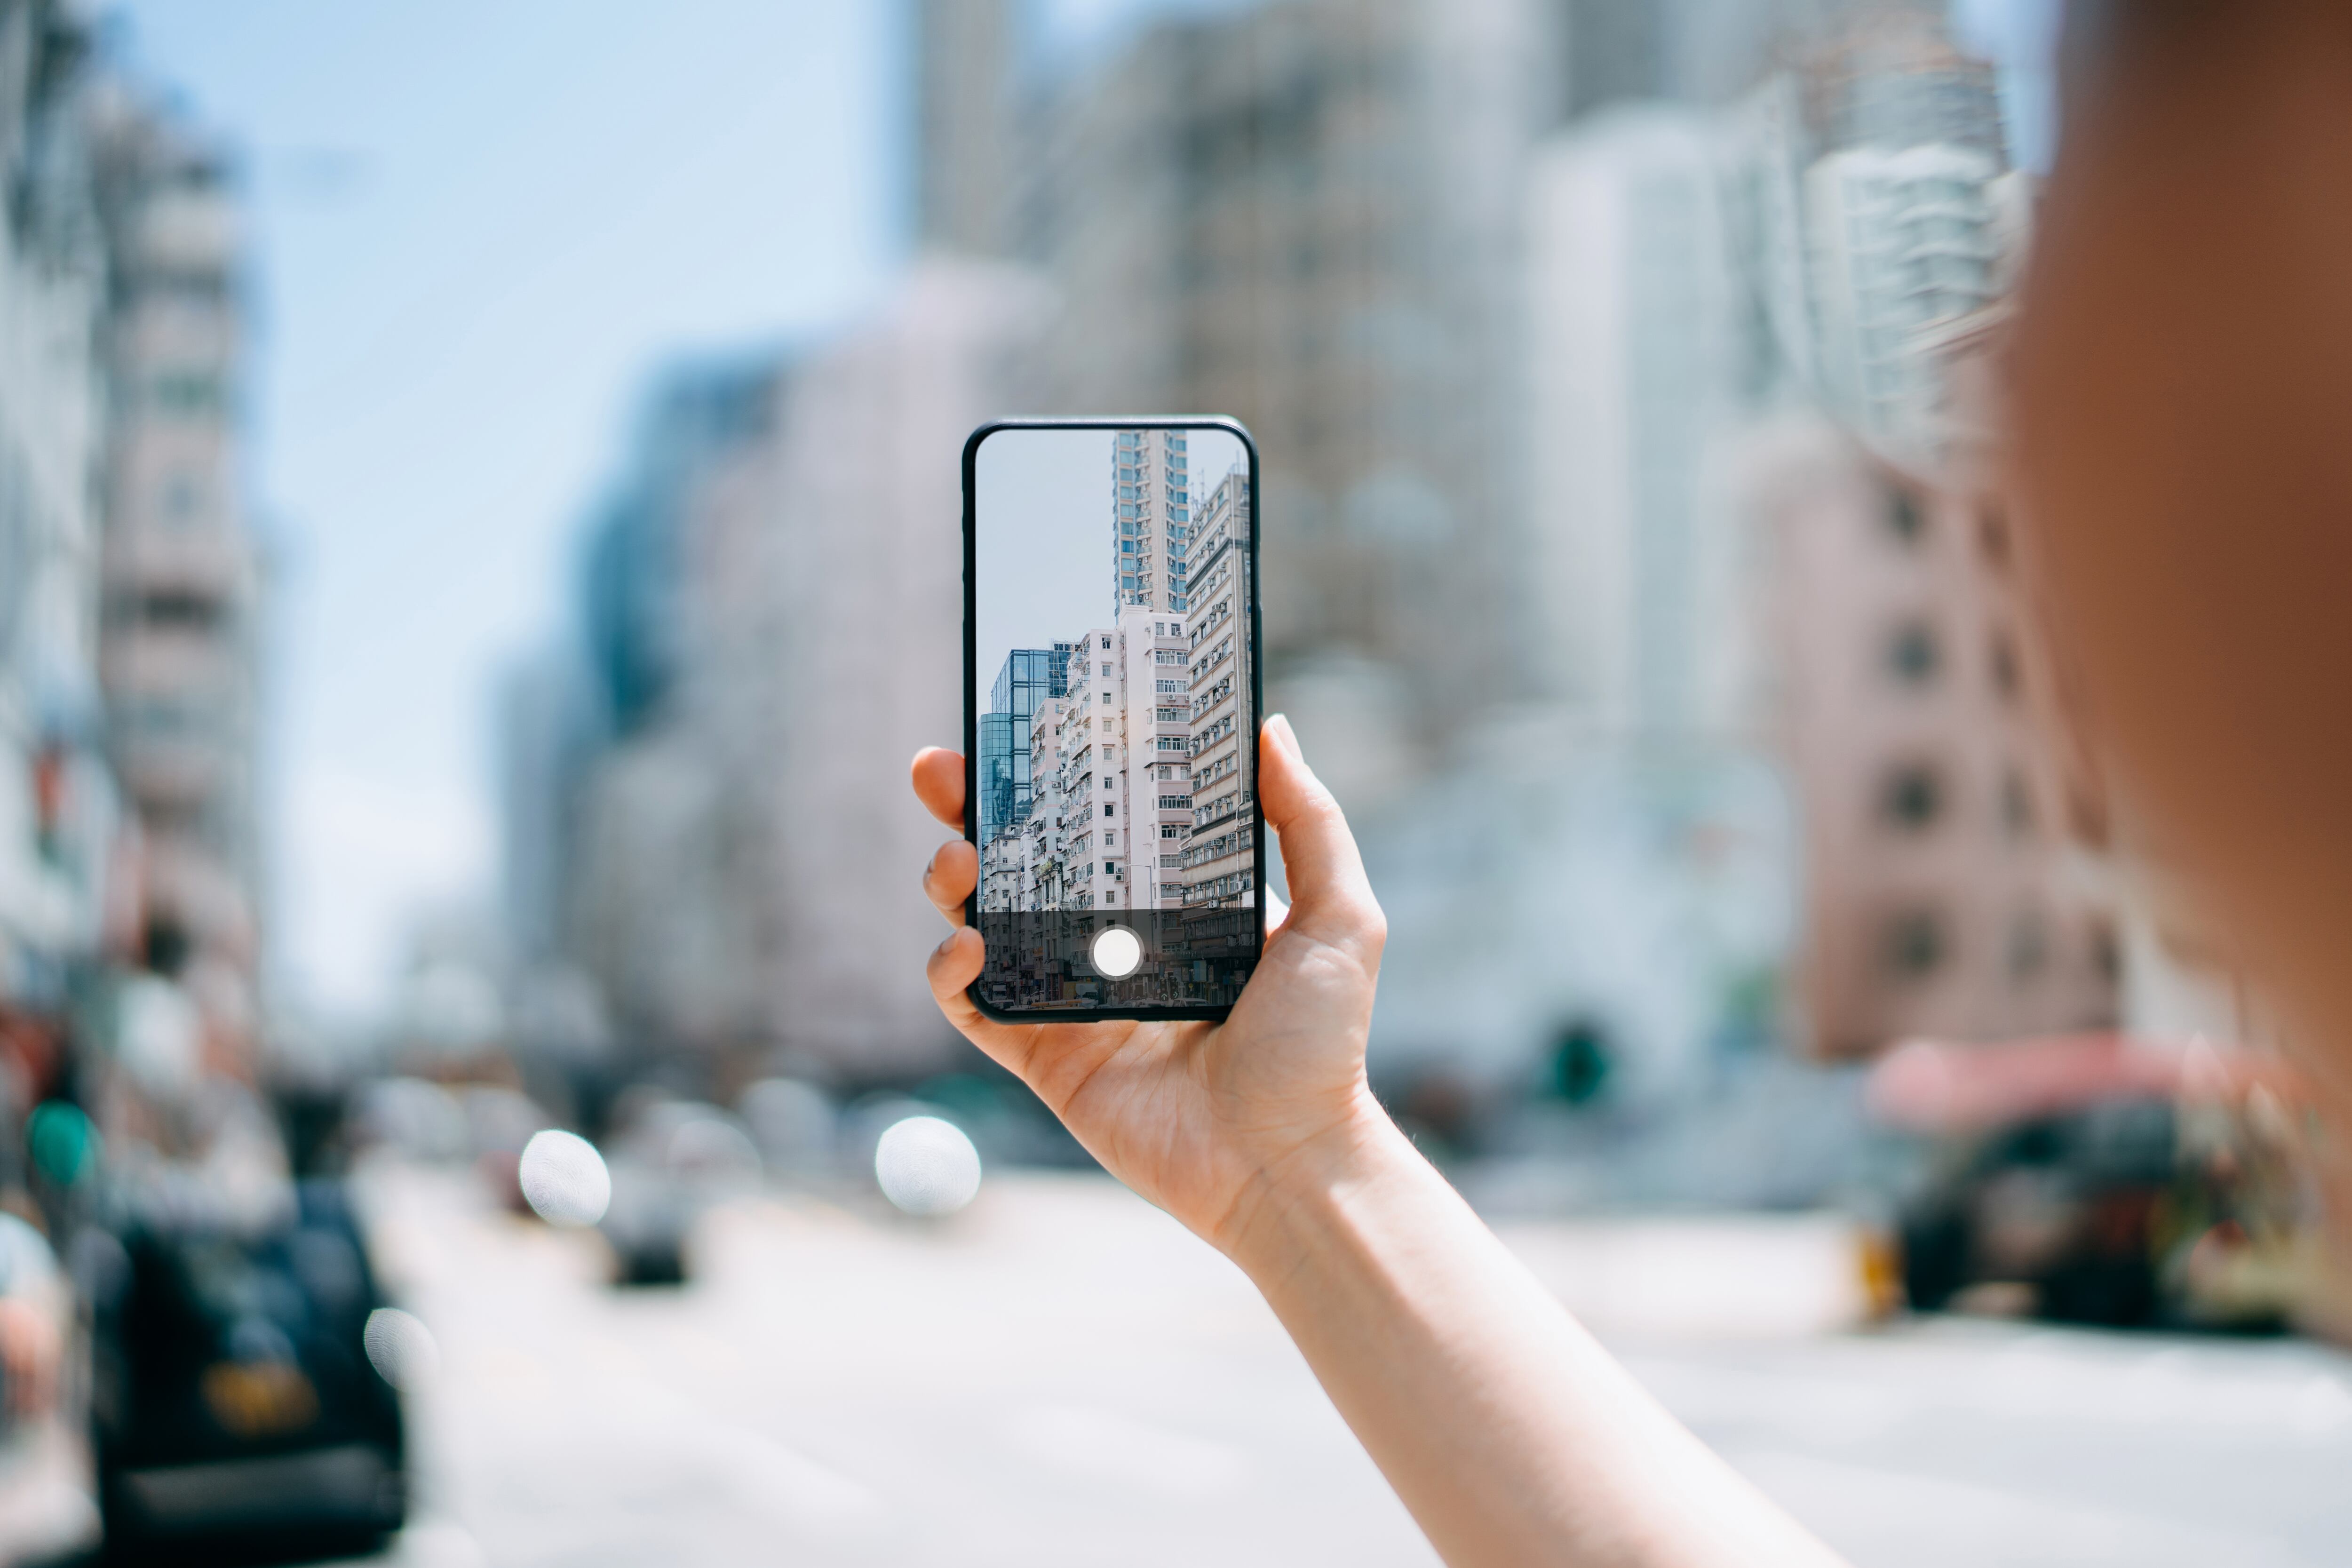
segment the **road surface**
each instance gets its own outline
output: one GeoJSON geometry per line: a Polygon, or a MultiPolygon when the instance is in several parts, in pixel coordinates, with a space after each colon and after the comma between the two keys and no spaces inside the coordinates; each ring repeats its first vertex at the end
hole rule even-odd
{"type": "MultiPolygon", "coordinates": [[[[994,1178],[971,1211],[936,1226],[805,1200],[760,1200],[714,1215],[698,1234],[696,1282],[681,1289],[611,1290],[598,1240],[492,1211],[457,1174],[390,1171],[374,1177],[377,1247],[404,1301],[432,1330],[439,1365],[415,1398],[421,1502],[389,1568],[892,1564],[900,1568],[1429,1565],[1433,1556],[1243,1278],[1157,1212],[1100,1177],[994,1178]]],[[[1510,1226],[1506,1236],[1707,1440],[1864,1567],[2278,1567],[2352,1562],[2352,1357],[2308,1343],[2105,1335],[1957,1319],[1857,1331],[1841,1230],[1829,1222],[1730,1220],[1510,1226]]]]}

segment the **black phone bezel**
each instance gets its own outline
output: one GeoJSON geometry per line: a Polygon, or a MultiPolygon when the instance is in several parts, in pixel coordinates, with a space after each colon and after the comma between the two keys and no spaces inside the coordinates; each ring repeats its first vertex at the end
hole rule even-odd
{"type": "MultiPolygon", "coordinates": [[[[1217,429],[1235,436],[1247,456],[1249,504],[1247,621],[1254,724],[1262,735],[1265,718],[1259,543],[1263,527],[1260,500],[1260,454],[1254,437],[1239,420],[1224,416],[1191,415],[1109,417],[1009,417],[987,421],[971,431],[961,454],[963,559],[963,748],[966,781],[965,837],[979,854],[975,805],[977,791],[976,461],[981,444],[998,432],[1016,430],[1217,429]]],[[[1065,1010],[1004,1010],[981,998],[977,978],[965,992],[982,1015],[998,1022],[1024,1024],[1108,1020],[1223,1021],[1232,1006],[1108,1007],[1065,1010]]],[[[1256,951],[1262,960],[1267,936],[1268,864],[1265,823],[1258,791],[1253,786],[1249,809],[1257,871],[1256,951]]],[[[978,879],[965,904],[965,924],[979,926],[978,879]]]]}

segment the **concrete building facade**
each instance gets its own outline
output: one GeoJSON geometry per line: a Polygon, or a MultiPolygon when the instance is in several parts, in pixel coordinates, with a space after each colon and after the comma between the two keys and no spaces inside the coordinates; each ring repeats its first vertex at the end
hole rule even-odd
{"type": "Polygon", "coordinates": [[[47,5],[16,5],[0,11],[0,167],[12,195],[0,214],[0,1043],[13,1016],[56,1016],[65,1005],[69,968],[98,955],[113,861],[119,804],[101,751],[104,726],[98,680],[103,511],[99,497],[107,427],[105,258],[85,161],[88,148],[74,56],[86,43],[47,5]]]}
{"type": "Polygon", "coordinates": [[[99,108],[95,169],[108,234],[110,325],[106,342],[110,432],[105,483],[101,658],[111,759],[141,826],[148,948],[205,965],[213,982],[248,993],[221,1012],[248,1011],[259,958],[262,865],[257,809],[262,563],[244,507],[240,410],[246,384],[242,223],[231,170],[222,153],[175,122],[127,98],[109,96],[99,108]]]}
{"type": "Polygon", "coordinates": [[[1260,880],[1253,826],[1256,752],[1250,629],[1252,530],[1250,474],[1239,467],[1217,479],[1198,508],[1195,613],[1191,622],[1182,674],[1188,701],[1187,768],[1181,797],[1163,796],[1160,805],[1190,809],[1178,837],[1183,904],[1189,907],[1254,907],[1260,880]]]}

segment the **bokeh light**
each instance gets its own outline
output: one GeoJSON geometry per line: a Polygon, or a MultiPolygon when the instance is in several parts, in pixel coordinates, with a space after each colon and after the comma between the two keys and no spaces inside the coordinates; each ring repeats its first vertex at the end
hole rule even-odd
{"type": "Polygon", "coordinates": [[[884,1194],[898,1208],[911,1215],[932,1216],[954,1213],[968,1205],[978,1194],[982,1175],[979,1152],[968,1136],[951,1122],[934,1116],[912,1116],[896,1122],[884,1132],[876,1149],[875,1174],[884,1194]]]}
{"type": "Polygon", "coordinates": [[[387,1384],[404,1392],[415,1390],[430,1380],[439,1367],[437,1342],[422,1320],[400,1309],[387,1307],[375,1310],[367,1318],[362,1333],[362,1346],[371,1364],[387,1384]]]}
{"type": "Polygon", "coordinates": [[[604,1215],[612,1199],[612,1180],[604,1160],[593,1144],[574,1133],[549,1128],[532,1135],[520,1156],[519,1178],[523,1195],[534,1212],[550,1224],[569,1228],[594,1226],[604,1215]]]}

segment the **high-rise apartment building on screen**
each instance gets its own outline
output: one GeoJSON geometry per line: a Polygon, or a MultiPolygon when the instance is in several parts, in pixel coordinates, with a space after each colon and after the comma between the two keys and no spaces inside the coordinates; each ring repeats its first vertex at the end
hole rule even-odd
{"type": "Polygon", "coordinates": [[[1251,703],[1253,675],[1249,633],[1251,501],[1247,469],[1237,467],[1220,480],[1201,503],[1195,601],[1182,672],[1188,701],[1187,750],[1189,820],[1179,861],[1184,904],[1250,907],[1255,900],[1255,836],[1251,828],[1255,753],[1251,703]]]}
{"type": "Polygon", "coordinates": [[[1151,428],[1117,432],[1111,448],[1112,566],[1116,605],[1181,613],[1184,610],[1191,491],[1187,437],[1180,430],[1151,428]]]}

